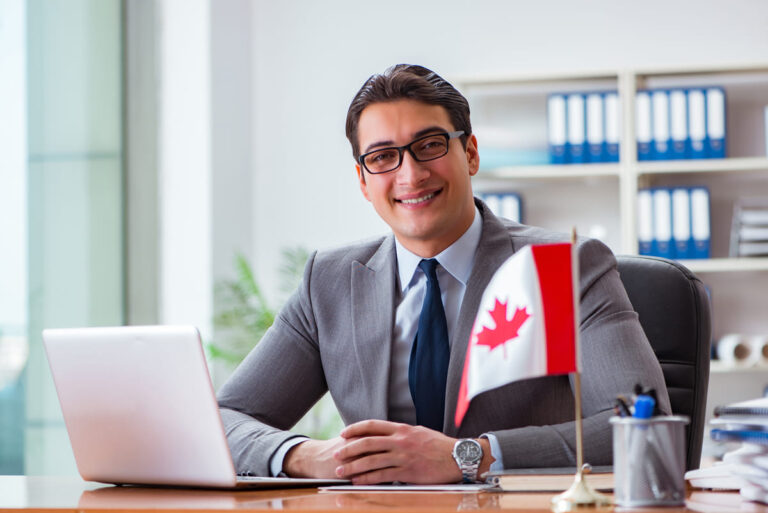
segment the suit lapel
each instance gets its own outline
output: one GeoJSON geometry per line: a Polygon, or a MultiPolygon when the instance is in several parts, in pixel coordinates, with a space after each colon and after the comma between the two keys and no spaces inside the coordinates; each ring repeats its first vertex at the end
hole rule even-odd
{"type": "Polygon", "coordinates": [[[444,433],[455,436],[458,431],[454,422],[455,411],[469,338],[483,292],[498,267],[518,248],[514,247],[509,232],[481,201],[475,200],[483,218],[482,233],[474,259],[473,269],[467,284],[459,315],[455,337],[452,342],[446,389],[446,408],[444,422],[444,433]]]}
{"type": "Polygon", "coordinates": [[[353,262],[351,269],[351,319],[354,349],[367,400],[366,404],[359,404],[361,419],[387,419],[391,345],[394,321],[396,277],[394,242],[393,236],[388,236],[368,262],[353,262]]]}

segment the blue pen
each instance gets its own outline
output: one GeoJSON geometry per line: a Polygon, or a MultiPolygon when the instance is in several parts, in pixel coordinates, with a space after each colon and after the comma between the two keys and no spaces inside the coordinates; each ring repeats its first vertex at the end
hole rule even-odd
{"type": "Polygon", "coordinates": [[[640,419],[648,419],[652,417],[655,407],[655,400],[651,396],[647,395],[638,395],[635,401],[634,406],[634,410],[633,417],[640,419]]]}

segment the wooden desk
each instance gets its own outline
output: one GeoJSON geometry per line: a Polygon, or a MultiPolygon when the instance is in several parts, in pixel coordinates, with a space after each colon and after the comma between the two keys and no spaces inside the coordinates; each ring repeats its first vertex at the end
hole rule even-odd
{"type": "MultiPolygon", "coordinates": [[[[213,511],[248,510],[252,511],[285,510],[314,513],[347,511],[358,512],[410,511],[451,512],[462,510],[506,510],[518,512],[549,512],[551,494],[530,494],[485,492],[471,493],[404,492],[396,493],[358,492],[319,492],[315,489],[234,492],[222,491],[157,489],[133,487],[121,487],[85,482],[78,478],[46,477],[0,476],[0,511],[59,512],[63,511],[82,512],[141,510],[186,511],[213,511]]],[[[737,493],[694,492],[688,504],[689,508],[661,508],[635,509],[631,511],[666,512],[695,511],[768,513],[768,507],[741,501],[737,493]]],[[[592,513],[613,512],[612,508],[582,510],[592,513]]]]}

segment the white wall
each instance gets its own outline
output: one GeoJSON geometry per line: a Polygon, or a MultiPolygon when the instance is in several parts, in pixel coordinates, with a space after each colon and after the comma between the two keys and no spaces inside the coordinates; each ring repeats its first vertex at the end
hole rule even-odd
{"type": "MultiPolygon", "coordinates": [[[[25,335],[27,322],[27,253],[26,249],[27,231],[27,177],[26,75],[25,61],[26,49],[26,15],[24,2],[17,0],[0,0],[0,60],[2,67],[0,78],[0,127],[0,246],[0,318],[0,341],[4,335],[19,336],[25,335]]],[[[0,375],[0,390],[3,384],[0,375]]]]}
{"type": "Polygon", "coordinates": [[[250,199],[253,167],[251,157],[252,132],[251,101],[253,90],[251,79],[251,0],[229,0],[220,3],[213,0],[211,4],[211,155],[213,226],[213,279],[230,278],[234,275],[233,254],[239,252],[249,257],[251,253],[252,212],[250,199]]]}
{"type": "Polygon", "coordinates": [[[343,132],[346,110],[353,95],[368,76],[400,61],[428,66],[447,78],[472,74],[562,71],[635,67],[714,65],[768,60],[768,2],[761,0],[704,0],[627,2],[614,0],[570,1],[524,1],[484,0],[469,2],[393,0],[384,4],[346,0],[317,2],[296,0],[285,2],[260,1],[253,4],[253,171],[254,253],[259,279],[274,291],[280,248],[300,244],[310,247],[327,247],[387,230],[357,189],[351,153],[343,132]]]}
{"type": "Polygon", "coordinates": [[[212,313],[212,226],[210,113],[210,6],[208,0],[166,0],[160,3],[159,52],[160,62],[159,93],[159,173],[160,279],[159,321],[163,324],[196,324],[205,338],[209,336],[212,313]]]}

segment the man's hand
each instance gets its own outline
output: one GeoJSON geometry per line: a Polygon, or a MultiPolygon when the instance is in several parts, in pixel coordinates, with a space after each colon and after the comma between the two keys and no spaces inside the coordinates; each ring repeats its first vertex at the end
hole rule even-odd
{"type": "Polygon", "coordinates": [[[283,464],[283,469],[286,474],[292,477],[323,478],[336,478],[336,469],[339,463],[334,457],[335,453],[349,442],[345,438],[338,437],[328,440],[307,440],[291,448],[286,455],[283,464]]]}
{"type": "MultiPolygon", "coordinates": [[[[452,451],[456,440],[441,433],[421,426],[414,426],[379,420],[367,420],[350,425],[341,432],[341,438],[348,442],[336,448],[334,456],[337,461],[336,477],[350,479],[356,484],[371,484],[396,481],[422,484],[459,482],[462,478],[459,468],[452,456],[452,451]]],[[[480,471],[487,471],[492,460],[488,440],[481,441],[485,454],[480,471]]]]}

